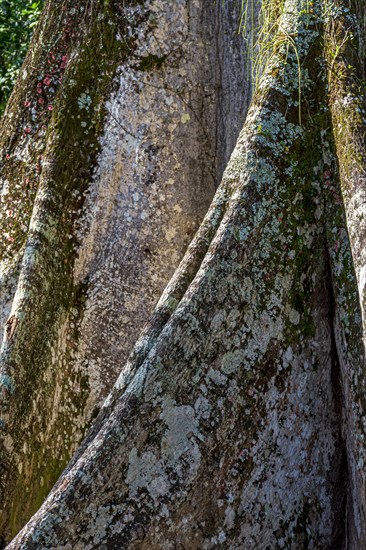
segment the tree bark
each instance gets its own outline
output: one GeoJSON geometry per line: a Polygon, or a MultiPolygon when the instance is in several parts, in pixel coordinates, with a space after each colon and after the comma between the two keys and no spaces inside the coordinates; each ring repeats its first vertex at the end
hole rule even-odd
{"type": "MultiPolygon", "coordinates": [[[[326,34],[326,47],[328,66],[329,95],[341,186],[342,195],[351,247],[352,261],[357,283],[349,280],[349,272],[335,251],[333,260],[336,304],[336,338],[341,367],[342,384],[344,399],[344,431],[347,442],[349,478],[348,508],[349,512],[349,526],[348,540],[350,548],[362,548],[366,546],[366,478],[365,474],[366,454],[365,439],[366,435],[365,412],[365,380],[366,370],[365,359],[366,297],[365,290],[366,278],[365,232],[366,180],[366,124],[365,77],[366,61],[365,40],[366,36],[365,3],[361,1],[351,2],[351,6],[335,3],[326,34]],[[363,322],[355,322],[355,315],[360,316],[363,322]],[[356,311],[353,305],[358,301],[356,311]]],[[[339,231],[333,225],[332,232],[337,243],[339,231]]]]}
{"type": "MultiPolygon", "coordinates": [[[[0,131],[3,158],[1,166],[2,188],[1,298],[0,321],[4,329],[1,364],[0,530],[5,540],[10,540],[38,508],[77,447],[120,372],[137,337],[206,212],[245,116],[250,96],[248,61],[243,54],[244,41],[237,33],[238,9],[234,1],[213,7],[209,0],[171,2],[160,0],[122,3],[49,1],[5,115],[0,131]]],[[[170,301],[166,309],[170,313],[176,302],[170,301]]]]}
{"type": "Polygon", "coordinates": [[[354,204],[362,206],[364,166],[364,112],[355,110],[362,98],[345,103],[349,109],[345,129],[339,125],[343,116],[340,105],[348,97],[350,84],[364,78],[359,57],[354,65],[346,37],[350,12],[342,5],[333,13],[322,1],[286,0],[277,25],[271,53],[242,131],[211,206],[182,263],[171,280],[96,421],[44,504],[8,548],[215,548],[363,548],[365,535],[363,469],[363,383],[364,355],[363,332],[363,226],[354,204]],[[335,65],[357,67],[345,78],[334,83],[335,65]],[[349,137],[345,147],[342,131],[349,137]]]}

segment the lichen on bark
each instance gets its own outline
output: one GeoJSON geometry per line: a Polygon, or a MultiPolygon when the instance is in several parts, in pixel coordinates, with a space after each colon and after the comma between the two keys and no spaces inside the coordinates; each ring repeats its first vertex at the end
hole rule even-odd
{"type": "Polygon", "coordinates": [[[360,548],[365,546],[366,505],[365,496],[366,479],[364,474],[365,454],[365,360],[365,232],[366,138],[365,65],[366,58],[365,47],[365,4],[362,0],[345,4],[337,2],[331,5],[327,22],[325,48],[328,65],[329,98],[341,187],[341,195],[344,206],[351,249],[349,258],[344,258],[338,243],[342,241],[341,229],[333,227],[333,268],[336,308],[336,335],[341,368],[341,373],[344,401],[344,430],[347,441],[349,477],[348,512],[348,538],[350,548],[360,548]]]}
{"type": "Polygon", "coordinates": [[[345,385],[344,358],[360,360],[362,320],[356,289],[352,233],[349,240],[336,159],[338,141],[333,132],[326,92],[327,67],[324,46],[327,11],[322,2],[286,0],[274,39],[274,52],[264,71],[245,124],[210,209],[188,252],[162,297],[153,316],[91,430],[42,507],[8,548],[41,548],[64,547],[195,548],[331,548],[341,547],[350,532],[355,549],[357,542],[357,495],[346,504],[348,475],[352,476],[353,448],[344,430],[355,398],[345,385]],[[358,344],[348,353],[342,347],[343,334],[349,349],[353,334],[358,344]],[[342,292],[349,302],[342,304],[342,292]]]}
{"type": "MultiPolygon", "coordinates": [[[[55,414],[51,407],[40,415],[39,408],[54,398],[55,387],[65,384],[79,385],[79,391],[71,393],[72,406],[79,407],[85,398],[85,389],[78,373],[54,372],[56,348],[51,350],[58,329],[68,317],[76,325],[78,289],[73,286],[72,275],[75,244],[74,222],[76,213],[82,204],[83,196],[99,149],[98,136],[104,115],[102,97],[109,93],[114,70],[127,51],[120,48],[115,36],[122,23],[108,5],[90,7],[62,2],[59,12],[47,4],[45,8],[44,23],[35,40],[41,43],[31,51],[21,72],[27,84],[24,88],[16,87],[5,116],[5,121],[19,118],[12,104],[19,105],[18,94],[25,94],[25,117],[31,117],[25,131],[21,122],[11,129],[10,139],[17,138],[16,128],[24,151],[35,149],[39,154],[39,176],[35,195],[30,195],[29,209],[20,199],[14,205],[31,220],[23,220],[26,242],[12,238],[11,244],[23,249],[10,316],[6,323],[1,359],[2,476],[1,483],[2,531],[15,534],[25,518],[35,510],[69,458],[69,453],[51,457],[45,441],[49,422],[55,414]],[[46,74],[41,76],[26,71],[42,52],[46,57],[46,74]],[[86,98],[86,104],[80,107],[81,98],[86,98]],[[48,10],[55,14],[47,19],[48,10]]],[[[7,154],[9,163],[14,158],[28,158],[18,143],[16,148],[7,154]]],[[[61,410],[57,421],[62,427],[64,438],[68,437],[61,410]]],[[[27,193],[27,186],[21,185],[13,178],[12,185],[27,193]]],[[[5,199],[14,200],[12,193],[5,193],[5,199]]],[[[62,364],[66,370],[68,350],[62,364]]],[[[10,129],[5,125],[5,139],[10,129]]],[[[17,178],[24,174],[18,168],[17,178]]],[[[34,161],[31,153],[28,165],[34,161]]],[[[7,167],[3,177],[9,177],[7,167]]]]}
{"type": "MultiPolygon", "coordinates": [[[[209,19],[201,18],[210,1],[178,2],[173,11],[168,0],[123,3],[81,2],[78,7],[65,3],[47,5],[41,27],[22,72],[28,86],[18,86],[8,107],[7,122],[25,107],[25,129],[17,146],[18,126],[7,126],[6,140],[15,142],[15,161],[12,148],[6,150],[8,166],[20,177],[19,162],[33,166],[26,154],[30,146],[43,154],[37,166],[37,180],[27,201],[16,202],[20,216],[25,216],[23,233],[7,241],[3,258],[2,319],[5,330],[1,370],[2,481],[1,531],[8,541],[38,508],[72,454],[119,373],[121,364],[198,226],[214,192],[216,175],[229,153],[217,151],[216,117],[229,114],[219,129],[229,146],[236,139],[239,117],[245,113],[250,92],[245,86],[245,62],[228,86],[212,61],[215,51],[225,63],[229,56],[222,46],[230,35],[230,55],[240,59],[242,42],[229,24],[230,3],[213,10],[209,19]],[[158,100],[165,105],[159,112],[153,110],[158,100]],[[43,75],[40,58],[47,68],[43,75]],[[62,81],[53,65],[63,74],[62,81]],[[226,90],[225,98],[217,88],[226,90]]],[[[169,300],[168,311],[174,308],[174,299],[169,300]]],[[[174,291],[181,292],[182,286],[179,282],[174,291]]]]}

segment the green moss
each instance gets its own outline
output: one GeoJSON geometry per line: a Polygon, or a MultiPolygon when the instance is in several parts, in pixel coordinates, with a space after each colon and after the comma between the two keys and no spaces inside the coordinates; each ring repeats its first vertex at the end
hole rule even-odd
{"type": "MultiPolygon", "coordinates": [[[[47,145],[42,173],[42,198],[35,228],[28,236],[27,252],[32,246],[32,260],[27,269],[25,279],[28,295],[14,341],[10,347],[7,360],[9,372],[14,373],[15,387],[11,421],[8,429],[18,443],[17,455],[27,476],[27,486],[34,488],[28,493],[24,487],[25,479],[13,465],[7,497],[8,509],[2,519],[3,524],[12,525],[8,537],[13,537],[37,508],[63,469],[75,447],[71,418],[78,411],[83,411],[89,392],[88,382],[82,374],[73,371],[72,364],[73,349],[78,338],[77,331],[83,312],[87,282],[74,288],[72,274],[77,245],[75,226],[100,148],[99,137],[103,129],[105,111],[103,106],[106,98],[112,93],[115,70],[130,53],[134,40],[120,42],[116,38],[117,33],[124,33],[125,20],[106,3],[93,7],[92,19],[84,21],[85,26],[80,33],[82,43],[75,45],[80,54],[68,68],[67,75],[52,104],[51,118],[47,128],[47,145]],[[54,347],[57,333],[64,322],[70,327],[66,336],[67,352],[52,365],[50,344],[54,347]],[[52,401],[57,385],[61,392],[58,416],[46,440],[42,440],[53,413],[52,401]],[[32,409],[33,399],[46,407],[38,412],[32,409]],[[62,455],[57,456],[60,438],[62,442],[62,455]],[[21,450],[23,443],[27,446],[26,454],[21,450]],[[44,481],[42,487],[38,482],[42,477],[44,481]]],[[[78,437],[83,437],[78,427],[78,437]]]]}
{"type": "Polygon", "coordinates": [[[148,56],[140,57],[140,62],[136,67],[138,70],[143,71],[149,71],[160,68],[163,64],[168,56],[167,54],[162,56],[151,54],[146,55],[148,56]]]}

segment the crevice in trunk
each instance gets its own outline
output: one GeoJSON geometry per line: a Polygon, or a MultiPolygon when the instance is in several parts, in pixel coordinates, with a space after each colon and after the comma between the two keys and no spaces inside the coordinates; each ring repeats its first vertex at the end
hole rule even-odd
{"type": "Polygon", "coordinates": [[[333,542],[329,550],[347,550],[348,546],[348,527],[347,523],[348,517],[348,483],[349,477],[345,442],[343,441],[344,446],[343,447],[338,472],[338,481],[334,498],[334,507],[337,513],[338,524],[335,520],[333,539],[333,542]]]}
{"type": "Polygon", "coordinates": [[[342,376],[335,333],[335,298],[332,279],[331,263],[328,250],[325,255],[326,271],[327,275],[326,280],[327,291],[329,303],[329,315],[331,327],[331,378],[336,416],[336,421],[339,426],[339,448],[338,459],[333,469],[334,481],[334,492],[332,502],[332,507],[334,512],[334,516],[332,542],[328,550],[347,550],[348,546],[348,529],[349,487],[349,473],[347,453],[347,448],[345,436],[345,400],[342,387],[342,376]]]}
{"type": "MultiPolygon", "coordinates": [[[[216,139],[216,188],[220,184],[223,174],[234,148],[240,132],[244,124],[248,108],[253,92],[250,55],[247,50],[247,44],[239,29],[241,8],[239,1],[235,0],[231,2],[217,2],[216,8],[216,20],[215,55],[217,90],[216,139]]],[[[258,10],[259,2],[254,0],[255,10],[258,10]]],[[[249,26],[246,30],[249,35],[253,30],[249,26]]]]}

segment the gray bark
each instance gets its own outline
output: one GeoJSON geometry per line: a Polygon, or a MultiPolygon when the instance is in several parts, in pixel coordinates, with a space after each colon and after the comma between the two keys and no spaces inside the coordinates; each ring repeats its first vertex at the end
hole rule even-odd
{"type": "MultiPolygon", "coordinates": [[[[344,429],[348,452],[349,486],[348,494],[349,524],[348,544],[350,548],[362,548],[366,546],[366,483],[365,466],[366,462],[365,383],[366,367],[365,362],[366,296],[365,292],[366,258],[365,250],[366,176],[366,113],[365,88],[366,53],[365,46],[366,32],[365,5],[363,1],[354,2],[352,12],[336,4],[338,15],[329,22],[326,35],[328,52],[334,52],[332,57],[328,54],[328,77],[330,93],[330,102],[337,157],[339,162],[341,189],[351,247],[351,253],[357,284],[350,284],[345,278],[345,271],[342,267],[342,256],[335,247],[333,254],[335,287],[335,295],[337,304],[336,317],[336,336],[340,360],[344,405],[344,429]],[[360,321],[355,324],[354,319],[355,315],[360,316],[360,321]],[[355,300],[358,306],[355,311],[355,300]]],[[[339,230],[332,227],[333,238],[337,244],[339,230]]]]}
{"type": "Polygon", "coordinates": [[[0,319],[4,333],[1,360],[1,502],[0,528],[6,541],[11,539],[38,508],[77,447],[108,394],[140,332],[206,212],[245,117],[250,95],[249,69],[243,39],[237,33],[239,15],[237,2],[213,5],[209,0],[169,2],[161,0],[107,4],[100,2],[49,2],[2,124],[2,145],[5,157],[2,167],[4,239],[2,245],[0,319]]]}
{"type": "MultiPolygon", "coordinates": [[[[286,0],[277,28],[273,51],[215,198],[182,263],[172,278],[89,433],[45,502],[8,548],[249,548],[363,548],[365,536],[363,470],[363,371],[364,365],[362,271],[362,236],[355,228],[353,201],[364,159],[357,154],[348,166],[344,161],[343,145],[338,132],[339,102],[345,99],[342,84],[327,101],[327,76],[332,87],[332,61],[340,50],[329,38],[330,21],[342,22],[344,7],[331,14],[321,2],[286,0]],[[299,101],[298,76],[301,67],[301,107],[299,101]]],[[[364,119],[351,129],[364,155],[364,119]]],[[[349,65],[349,53],[344,52],[344,62],[349,65]]]]}

